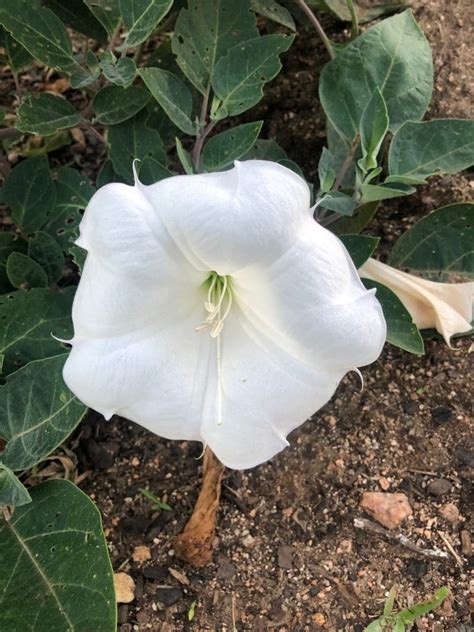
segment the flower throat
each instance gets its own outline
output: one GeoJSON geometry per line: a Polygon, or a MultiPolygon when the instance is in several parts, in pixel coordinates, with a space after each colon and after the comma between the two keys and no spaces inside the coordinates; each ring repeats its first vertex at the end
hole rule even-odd
{"type": "Polygon", "coordinates": [[[205,303],[205,309],[208,314],[204,321],[195,329],[196,332],[209,331],[211,337],[216,339],[217,388],[217,425],[221,426],[223,422],[223,406],[221,356],[221,340],[220,335],[224,326],[224,322],[230,311],[232,304],[232,297],[231,278],[228,276],[222,276],[213,271],[205,282],[209,286],[205,303]]]}

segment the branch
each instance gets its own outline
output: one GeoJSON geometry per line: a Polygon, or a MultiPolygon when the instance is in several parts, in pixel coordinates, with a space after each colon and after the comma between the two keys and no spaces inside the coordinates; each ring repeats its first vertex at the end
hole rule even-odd
{"type": "Polygon", "coordinates": [[[307,17],[318,33],[326,49],[331,60],[335,58],[335,54],[331,43],[320,23],[313,12],[304,0],[294,0],[296,4],[300,7],[307,17]]]}
{"type": "Polygon", "coordinates": [[[209,133],[210,133],[216,124],[216,121],[211,121],[206,124],[207,118],[207,112],[210,93],[210,84],[203,98],[201,109],[199,126],[199,130],[196,138],[196,142],[192,154],[192,161],[196,172],[199,172],[201,154],[204,142],[209,133]]]}
{"type": "Polygon", "coordinates": [[[348,169],[353,161],[356,152],[359,146],[360,140],[360,136],[358,133],[353,140],[348,154],[342,164],[336,176],[332,190],[337,191],[340,187],[343,181],[348,169]]]}

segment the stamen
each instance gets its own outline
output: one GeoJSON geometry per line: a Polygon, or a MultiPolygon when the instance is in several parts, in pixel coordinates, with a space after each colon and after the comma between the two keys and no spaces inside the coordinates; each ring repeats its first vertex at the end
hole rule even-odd
{"type": "Polygon", "coordinates": [[[233,298],[228,276],[221,276],[212,271],[210,284],[204,305],[205,309],[208,314],[203,322],[195,328],[195,332],[208,331],[212,339],[216,339],[217,388],[217,425],[220,426],[223,422],[223,404],[222,381],[221,356],[221,339],[220,335],[224,327],[224,322],[230,312],[233,298]]]}

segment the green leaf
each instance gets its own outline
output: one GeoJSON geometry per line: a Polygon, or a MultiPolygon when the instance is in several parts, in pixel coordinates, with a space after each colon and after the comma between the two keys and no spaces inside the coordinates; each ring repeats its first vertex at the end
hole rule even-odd
{"type": "Polygon", "coordinates": [[[253,145],[242,157],[242,160],[249,160],[253,159],[258,160],[266,160],[278,162],[279,160],[283,160],[287,158],[287,155],[284,149],[275,141],[271,139],[258,139],[253,145]]]}
{"type": "Polygon", "coordinates": [[[183,168],[186,174],[190,175],[194,173],[194,170],[192,162],[192,158],[188,151],[185,150],[180,139],[176,137],[175,140],[177,152],[178,157],[183,168]]]}
{"type": "Polygon", "coordinates": [[[143,111],[134,117],[122,123],[110,127],[108,136],[109,148],[109,156],[113,163],[114,169],[127,183],[132,184],[134,180],[132,168],[133,160],[140,159],[137,168],[141,181],[148,185],[171,175],[166,166],[166,153],[159,133],[146,125],[147,113],[143,111]]]}
{"type": "Polygon", "coordinates": [[[82,211],[87,205],[95,190],[87,176],[82,175],[75,169],[68,167],[60,167],[56,173],[56,203],[47,222],[42,229],[53,237],[65,252],[78,236],[78,226],[82,218],[82,211]]]}
{"type": "Polygon", "coordinates": [[[53,134],[60,130],[69,128],[78,125],[81,119],[79,113],[75,111],[71,104],[63,97],[47,93],[38,94],[27,96],[22,102],[17,111],[18,119],[16,123],[16,128],[23,132],[46,136],[53,134]]]}
{"type": "Polygon", "coordinates": [[[389,594],[384,604],[383,613],[384,616],[388,616],[391,614],[394,607],[395,600],[397,593],[396,587],[394,586],[393,585],[389,592],[389,594]]]}
{"type": "Polygon", "coordinates": [[[149,100],[149,95],[147,91],[142,88],[133,86],[128,88],[124,88],[116,86],[107,86],[98,92],[94,97],[92,105],[96,118],[97,122],[107,125],[112,125],[123,122],[136,114],[146,105],[149,100]]]}
{"type": "Polygon", "coordinates": [[[264,121],[256,121],[258,122],[244,124],[225,131],[212,137],[206,144],[203,150],[202,159],[203,165],[207,171],[219,171],[227,167],[240,158],[253,146],[260,132],[264,121]]]}
{"type": "Polygon", "coordinates": [[[269,35],[249,40],[231,48],[225,56],[219,60],[216,66],[212,85],[216,94],[222,102],[213,117],[217,120],[242,113],[257,103],[263,97],[263,85],[275,77],[279,72],[282,66],[278,56],[288,50],[295,36],[275,35],[269,35]]]}
{"type": "Polygon", "coordinates": [[[400,611],[397,616],[403,623],[409,624],[414,622],[419,617],[435,609],[445,600],[449,593],[449,589],[446,587],[441,587],[436,592],[434,596],[431,600],[413,605],[409,608],[400,611]]]}
{"type": "Polygon", "coordinates": [[[31,497],[26,489],[11,470],[1,463],[0,464],[0,506],[20,506],[31,502],[31,497]]]}
{"type": "Polygon", "coordinates": [[[109,632],[116,630],[116,609],[112,570],[103,533],[99,511],[88,497],[68,480],[49,480],[31,489],[32,504],[17,508],[9,521],[0,521],[0,555],[2,562],[0,573],[0,590],[3,595],[3,606],[0,612],[0,630],[38,632],[50,631],[109,632]]]}
{"type": "Polygon", "coordinates": [[[172,50],[183,73],[197,89],[204,95],[208,90],[213,78],[216,65],[220,58],[224,56],[230,48],[258,35],[258,31],[255,25],[255,16],[250,10],[250,0],[188,0],[188,8],[181,9],[175,27],[172,40],[172,50]]]}
{"type": "Polygon", "coordinates": [[[39,231],[29,240],[28,249],[29,256],[37,262],[46,273],[50,285],[57,282],[62,275],[65,263],[63,251],[55,239],[45,232],[39,231]]]}
{"type": "Polygon", "coordinates": [[[328,118],[340,135],[350,141],[355,138],[359,130],[362,114],[376,88],[380,89],[385,101],[389,119],[389,130],[394,131],[407,120],[420,120],[425,112],[431,99],[433,70],[430,46],[413,18],[411,11],[406,11],[381,22],[370,28],[350,43],[338,54],[336,58],[324,66],[320,81],[320,100],[328,118]]]}
{"type": "Polygon", "coordinates": [[[21,238],[12,231],[2,231],[0,234],[0,295],[13,289],[6,273],[6,267],[7,261],[12,252],[17,252],[26,254],[27,250],[27,242],[21,238]]]}
{"type": "Polygon", "coordinates": [[[123,87],[128,87],[131,85],[135,78],[137,70],[136,65],[133,59],[129,57],[122,57],[117,61],[114,55],[109,50],[99,56],[99,64],[106,79],[115,85],[123,87]]]}
{"type": "Polygon", "coordinates": [[[121,15],[125,26],[128,31],[125,42],[120,46],[119,50],[124,50],[127,48],[135,46],[143,42],[148,38],[159,23],[168,12],[173,4],[173,0],[119,0],[119,6],[121,15]]]}
{"type": "Polygon", "coordinates": [[[0,22],[22,46],[27,49],[32,56],[50,67],[70,73],[80,68],[74,59],[70,38],[62,21],[49,9],[28,0],[2,0],[0,7],[0,22]]]}
{"type": "Polygon", "coordinates": [[[360,268],[374,252],[381,238],[366,235],[348,234],[340,235],[341,240],[348,251],[353,261],[356,268],[360,268]]]}
{"type": "Polygon", "coordinates": [[[347,195],[342,192],[336,191],[331,191],[324,196],[319,202],[319,206],[335,212],[341,215],[348,216],[352,215],[357,203],[352,196],[347,195]]]}
{"type": "Polygon", "coordinates": [[[387,184],[383,183],[381,184],[362,184],[360,189],[362,196],[361,202],[364,204],[366,203],[403,196],[409,195],[415,192],[415,188],[411,186],[400,183],[393,183],[387,184]]]}
{"type": "Polygon", "coordinates": [[[120,17],[119,4],[118,0],[84,0],[86,4],[108,33],[109,37],[113,36],[120,22],[120,17]]]}
{"type": "Polygon", "coordinates": [[[300,166],[295,162],[286,158],[277,161],[278,163],[279,164],[291,170],[305,180],[305,177],[303,172],[300,166]]]}
{"type": "Polygon", "coordinates": [[[474,203],[460,203],[446,206],[432,212],[420,220],[400,237],[393,248],[388,261],[390,265],[400,268],[407,268],[418,272],[429,279],[439,281],[455,281],[462,277],[474,279],[474,203]]]}
{"type": "Polygon", "coordinates": [[[39,264],[28,256],[18,252],[12,252],[8,258],[6,266],[6,272],[11,285],[15,288],[19,289],[42,288],[48,287],[48,278],[46,273],[39,264]]]}
{"type": "Polygon", "coordinates": [[[253,11],[269,19],[278,24],[280,24],[288,28],[293,31],[297,31],[294,20],[291,14],[286,7],[283,6],[274,0],[251,0],[251,7],[253,11]]]}
{"type": "Polygon", "coordinates": [[[423,355],[424,351],[424,344],[420,332],[412,320],[411,316],[397,296],[389,289],[383,285],[374,281],[363,278],[363,284],[368,289],[376,288],[376,296],[382,306],[385,319],[387,323],[387,341],[392,344],[404,350],[417,355],[423,355]]]}
{"type": "Polygon", "coordinates": [[[361,116],[360,129],[361,144],[363,153],[362,158],[358,163],[361,169],[366,172],[377,167],[377,157],[384,138],[388,130],[389,120],[385,101],[378,87],[377,87],[374,92],[361,116]]]}
{"type": "Polygon", "coordinates": [[[424,179],[401,175],[392,175],[385,178],[384,184],[403,184],[415,186],[426,184],[426,182],[424,179]]]}
{"type": "Polygon", "coordinates": [[[115,182],[124,182],[123,178],[116,173],[113,167],[113,162],[109,159],[103,163],[97,176],[96,183],[98,189],[108,183],[115,182]]]}
{"type": "Polygon", "coordinates": [[[84,266],[87,254],[85,250],[80,247],[76,245],[71,245],[68,250],[68,254],[72,256],[73,261],[78,268],[80,272],[82,271],[84,266]]]}
{"type": "Polygon", "coordinates": [[[18,73],[22,68],[33,60],[32,55],[5,30],[5,50],[7,57],[8,63],[13,73],[18,73]]]}
{"type": "Polygon", "coordinates": [[[357,234],[367,225],[374,216],[378,207],[378,202],[372,202],[367,204],[361,205],[356,208],[351,216],[342,217],[330,225],[330,230],[336,234],[339,235],[351,233],[357,234]]]}
{"type": "Polygon", "coordinates": [[[107,33],[101,24],[94,16],[84,3],[83,0],[46,0],[42,3],[53,11],[65,24],[76,31],[94,39],[103,44],[107,39],[107,33]]]}
{"type": "Polygon", "coordinates": [[[5,385],[0,387],[0,436],[7,441],[6,449],[0,454],[1,462],[14,470],[23,470],[32,467],[44,459],[62,443],[76,427],[86,412],[86,406],[78,401],[64,383],[62,372],[68,354],[64,353],[56,356],[33,361],[7,377],[5,385]]]}
{"type": "Polygon", "coordinates": [[[6,375],[22,367],[29,362],[35,360],[64,353],[64,347],[52,337],[52,333],[59,338],[69,339],[72,335],[71,310],[75,287],[60,291],[36,288],[29,291],[16,291],[9,294],[0,296],[0,320],[9,323],[9,327],[0,328],[0,354],[4,354],[4,361],[3,370],[6,375]]]}
{"type": "Polygon", "coordinates": [[[41,228],[46,221],[51,210],[54,206],[56,198],[56,193],[49,169],[48,160],[44,155],[27,159],[18,164],[10,173],[3,188],[3,200],[12,208],[12,220],[26,232],[33,232],[41,228]]]}
{"type": "Polygon", "coordinates": [[[193,104],[192,99],[192,95],[187,85],[170,72],[157,68],[144,68],[139,71],[139,74],[152,95],[160,105],[174,124],[183,132],[190,135],[196,135],[197,131],[197,125],[191,120],[192,108],[193,104]]]}
{"type": "Polygon", "coordinates": [[[319,187],[321,192],[325,193],[329,192],[334,183],[336,175],[334,168],[334,158],[330,151],[324,146],[322,152],[319,162],[318,167],[319,187]]]}
{"type": "Polygon", "coordinates": [[[422,179],[439,173],[454,174],[467,168],[474,164],[474,120],[448,119],[437,119],[423,122],[406,122],[393,137],[389,153],[389,171],[391,175],[402,175],[422,179]]]}
{"type": "MultiPolygon", "coordinates": [[[[368,6],[359,6],[359,2],[354,2],[356,14],[360,24],[372,21],[382,16],[396,12],[406,7],[407,3],[405,2],[393,3],[385,1],[376,5],[371,4],[368,6]]],[[[327,8],[333,12],[340,20],[351,22],[352,20],[347,0],[323,0],[322,4],[327,5],[327,8]]]]}

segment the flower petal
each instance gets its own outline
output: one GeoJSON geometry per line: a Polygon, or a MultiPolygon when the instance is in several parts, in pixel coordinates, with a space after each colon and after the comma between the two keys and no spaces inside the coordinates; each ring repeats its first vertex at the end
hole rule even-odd
{"type": "Polygon", "coordinates": [[[255,262],[271,262],[289,248],[302,222],[310,215],[310,193],[306,182],[292,171],[280,165],[267,161],[245,161],[224,172],[168,178],[142,189],[154,207],[176,243],[180,244],[188,259],[200,270],[216,270],[221,275],[226,275],[255,262]]]}
{"type": "Polygon", "coordinates": [[[64,368],[64,380],[73,393],[85,404],[109,418],[114,414],[119,414],[166,438],[177,439],[199,440],[202,397],[202,384],[198,381],[202,376],[199,364],[201,356],[207,358],[210,337],[197,335],[193,328],[202,316],[200,305],[198,310],[181,318],[178,323],[160,330],[154,329],[101,339],[81,340],[74,344],[64,368]]]}
{"type": "Polygon", "coordinates": [[[379,356],[386,338],[386,326],[382,310],[372,291],[367,291],[362,284],[352,261],[338,238],[308,217],[292,247],[270,266],[252,266],[237,273],[233,278],[234,297],[258,330],[271,332],[276,342],[292,356],[318,369],[331,368],[346,372],[351,369],[371,363],[379,356]]]}
{"type": "Polygon", "coordinates": [[[184,280],[178,283],[168,283],[157,274],[151,279],[145,269],[143,275],[137,274],[133,280],[127,280],[93,252],[88,254],[82,273],[81,279],[74,300],[72,314],[74,326],[74,341],[90,338],[110,337],[143,330],[156,332],[175,322],[178,314],[181,318],[204,303],[205,292],[202,286],[196,282],[188,287],[184,280]]]}
{"type": "Polygon", "coordinates": [[[170,237],[158,213],[148,201],[143,192],[146,187],[138,183],[135,187],[113,182],[100,188],[90,200],[80,225],[80,236],[76,243],[94,255],[118,274],[127,276],[128,280],[135,279],[157,282],[160,278],[169,286],[176,283],[190,286],[203,281],[203,275],[197,271],[186,260],[182,252],[170,237]]]}
{"type": "Polygon", "coordinates": [[[222,425],[217,424],[216,397],[205,406],[202,427],[203,440],[226,466],[236,469],[251,468],[269,459],[288,445],[285,436],[310,417],[330,399],[344,373],[328,370],[324,367],[318,370],[296,360],[275,344],[271,336],[258,331],[239,309],[233,309],[226,321],[221,337],[222,415],[222,425]]]}
{"type": "Polygon", "coordinates": [[[453,335],[470,331],[473,314],[474,282],[458,283],[443,283],[426,280],[411,274],[403,272],[370,257],[359,270],[360,276],[382,283],[395,293],[409,312],[414,322],[420,329],[435,328],[444,338],[448,346],[453,335]]]}

